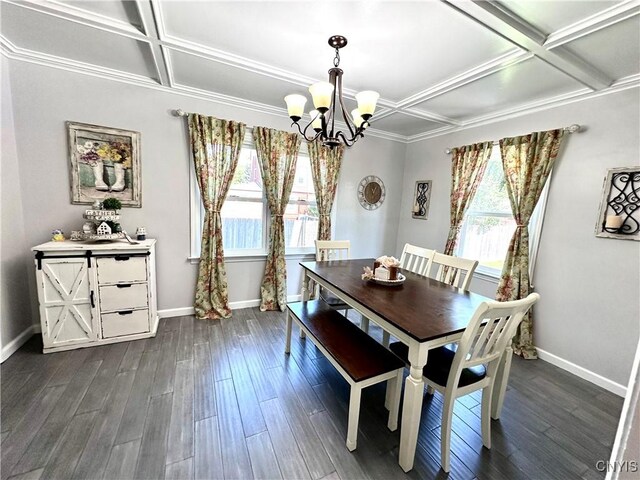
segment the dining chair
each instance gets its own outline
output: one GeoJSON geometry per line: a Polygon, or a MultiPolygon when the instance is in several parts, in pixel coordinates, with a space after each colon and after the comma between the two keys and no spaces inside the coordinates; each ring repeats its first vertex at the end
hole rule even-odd
{"type": "MultiPolygon", "coordinates": [[[[446,473],[450,471],[450,448],[452,419],[455,400],[474,391],[482,389],[481,417],[481,428],[483,445],[487,448],[491,449],[491,410],[493,390],[503,353],[510,353],[510,343],[525,314],[540,297],[538,293],[532,293],[524,299],[505,302],[487,301],[480,304],[466,328],[454,352],[449,345],[429,350],[426,364],[423,370],[423,379],[427,385],[441,393],[444,397],[441,428],[441,466],[446,473]]],[[[390,345],[390,349],[408,363],[408,347],[402,343],[396,342],[390,345]]]]}
{"type": "MultiPolygon", "coordinates": [[[[345,260],[350,259],[350,240],[315,240],[316,254],[316,261],[345,260]]],[[[335,310],[344,310],[346,317],[350,307],[340,299],[321,287],[318,288],[320,298],[335,310]]]]}
{"type": "Polygon", "coordinates": [[[400,260],[400,268],[426,277],[431,262],[436,251],[434,250],[416,246],[408,243],[405,243],[400,260]]]}
{"type": "MultiPolygon", "coordinates": [[[[405,243],[400,259],[400,266],[401,270],[412,272],[422,276],[427,276],[433,256],[437,252],[434,250],[405,243]]],[[[388,331],[383,331],[382,336],[382,344],[386,347],[388,347],[390,340],[390,335],[388,331]]]]}
{"type": "Polygon", "coordinates": [[[426,275],[431,277],[431,271],[434,265],[438,265],[438,270],[433,278],[453,286],[468,290],[470,282],[478,264],[478,261],[439,253],[434,253],[426,275]]]}

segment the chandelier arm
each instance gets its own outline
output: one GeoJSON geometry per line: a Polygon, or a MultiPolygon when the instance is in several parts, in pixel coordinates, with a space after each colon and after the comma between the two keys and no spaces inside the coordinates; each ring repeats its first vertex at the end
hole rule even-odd
{"type": "Polygon", "coordinates": [[[344,135],[342,131],[338,131],[335,137],[337,138],[340,137],[347,147],[351,147],[355,142],[357,139],[358,135],[355,136],[350,139],[349,139],[344,135]]]}
{"type": "Polygon", "coordinates": [[[307,137],[306,132],[310,125],[310,124],[307,125],[304,130],[302,130],[298,122],[293,122],[291,126],[296,125],[300,134],[301,134],[306,141],[314,141],[317,136],[310,139],[307,137]]]}
{"type": "Polygon", "coordinates": [[[348,113],[346,108],[344,104],[343,96],[342,81],[342,76],[338,77],[339,91],[339,100],[343,118],[348,128],[352,138],[355,138],[356,134],[352,127],[352,122],[355,128],[355,124],[348,113]]]}

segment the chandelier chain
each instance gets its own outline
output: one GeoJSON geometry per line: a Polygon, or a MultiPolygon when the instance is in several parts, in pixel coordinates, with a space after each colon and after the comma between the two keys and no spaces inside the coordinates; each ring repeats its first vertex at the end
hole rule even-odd
{"type": "Polygon", "coordinates": [[[336,67],[337,68],[339,66],[340,60],[339,48],[336,48],[335,51],[335,57],[333,61],[334,67],[336,67]]]}

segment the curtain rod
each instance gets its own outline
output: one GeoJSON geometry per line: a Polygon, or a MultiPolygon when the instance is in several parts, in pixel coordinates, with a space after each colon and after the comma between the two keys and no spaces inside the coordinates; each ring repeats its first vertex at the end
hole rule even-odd
{"type": "MultiPolygon", "coordinates": [[[[573,124],[569,126],[562,129],[570,134],[575,133],[579,133],[581,130],[581,126],[577,124],[573,124]]],[[[446,154],[450,154],[452,152],[452,148],[446,148],[445,151],[446,154]]],[[[495,146],[495,145],[499,145],[499,141],[495,141],[491,143],[495,146]]]]}

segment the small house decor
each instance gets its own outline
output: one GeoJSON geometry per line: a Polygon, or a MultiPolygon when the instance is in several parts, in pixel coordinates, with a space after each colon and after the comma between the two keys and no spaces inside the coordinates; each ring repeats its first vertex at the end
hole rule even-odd
{"type": "Polygon", "coordinates": [[[121,202],[121,206],[134,207],[141,207],[140,133],[133,131],[71,122],[67,122],[71,177],[71,195],[73,204],[92,204],[97,201],[101,201],[107,197],[112,197],[121,202]]]}
{"type": "Polygon", "coordinates": [[[430,200],[432,180],[422,180],[416,182],[414,196],[414,201],[412,209],[412,218],[426,220],[428,216],[430,200]]]}
{"type": "Polygon", "coordinates": [[[640,166],[608,169],[604,180],[602,196],[596,228],[596,236],[600,237],[621,239],[640,240],[640,166]]]}
{"type": "Polygon", "coordinates": [[[96,235],[111,235],[112,231],[111,227],[105,222],[103,222],[97,227],[96,231],[96,235]]]}

